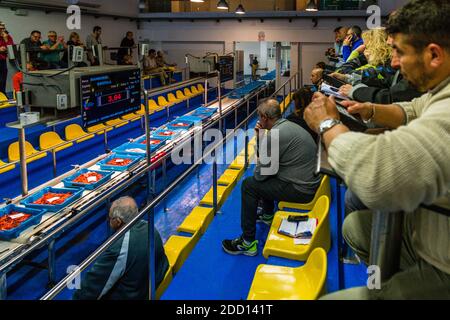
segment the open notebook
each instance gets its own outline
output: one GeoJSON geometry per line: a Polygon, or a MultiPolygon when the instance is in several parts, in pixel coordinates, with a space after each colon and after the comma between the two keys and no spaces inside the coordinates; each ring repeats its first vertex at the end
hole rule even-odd
{"type": "Polygon", "coordinates": [[[295,239],[296,244],[305,244],[309,243],[316,228],[318,223],[318,219],[314,218],[309,218],[307,221],[291,222],[286,219],[282,219],[280,226],[278,230],[278,233],[291,237],[295,239]],[[296,241],[301,240],[303,241],[296,241]]]}

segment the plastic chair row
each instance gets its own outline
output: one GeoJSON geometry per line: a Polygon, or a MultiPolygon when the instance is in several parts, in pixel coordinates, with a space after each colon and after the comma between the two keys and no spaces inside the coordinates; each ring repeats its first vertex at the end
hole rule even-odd
{"type": "Polygon", "coordinates": [[[329,176],[324,176],[313,200],[309,203],[303,204],[297,203],[279,202],[280,211],[276,212],[263,250],[263,257],[275,256],[293,260],[306,261],[306,265],[295,268],[262,264],[257,268],[247,299],[252,300],[277,300],[281,299],[298,300],[315,300],[325,293],[325,287],[327,268],[327,257],[326,252],[330,249],[331,240],[329,222],[330,192],[329,176]],[[318,224],[309,244],[305,245],[295,245],[292,238],[278,233],[281,221],[291,215],[305,215],[305,213],[295,213],[295,210],[311,210],[306,213],[309,217],[318,218],[318,224]]]}
{"type": "MultiPolygon", "coordinates": [[[[157,292],[157,298],[158,300],[167,288],[174,276],[180,269],[186,260],[200,238],[205,232],[207,228],[214,218],[212,187],[200,202],[200,205],[194,208],[177,229],[180,232],[191,234],[191,236],[172,235],[165,244],[164,247],[172,273],[167,273],[157,292]]],[[[235,186],[237,182],[242,176],[244,172],[244,164],[237,163],[233,166],[231,165],[222,175],[218,180],[218,206],[222,204],[235,186]]],[[[249,142],[249,145],[256,145],[256,138],[255,138],[249,142]]]]}

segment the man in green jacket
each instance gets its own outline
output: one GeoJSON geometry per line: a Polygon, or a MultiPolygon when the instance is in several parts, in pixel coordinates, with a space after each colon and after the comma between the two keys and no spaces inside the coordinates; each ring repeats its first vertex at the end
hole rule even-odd
{"type": "Polygon", "coordinates": [[[305,118],[309,126],[321,134],[329,155],[330,164],[369,209],[351,213],[344,222],[343,233],[345,240],[364,262],[368,263],[372,214],[370,210],[392,212],[405,211],[400,262],[400,271],[381,284],[381,289],[370,290],[366,287],[353,288],[325,297],[331,299],[450,299],[450,219],[447,215],[418,207],[422,204],[433,204],[446,208],[450,208],[450,35],[448,31],[450,27],[450,2],[440,0],[413,0],[390,18],[387,30],[394,38],[394,48],[399,57],[402,75],[420,90],[427,93],[411,102],[383,105],[368,103],[345,102],[349,112],[393,130],[377,136],[351,132],[339,122],[339,116],[333,99],[317,94],[305,112],[305,118]]]}
{"type": "MultiPolygon", "coordinates": [[[[149,300],[149,271],[148,266],[149,262],[148,233],[148,226],[146,221],[140,220],[128,232],[102,254],[83,278],[79,289],[74,292],[73,300],[149,300]]],[[[129,197],[123,197],[113,202],[109,214],[110,227],[116,231],[133,219],[138,213],[138,208],[135,201],[129,197]]],[[[157,230],[155,228],[155,249],[156,265],[155,276],[156,288],[162,282],[169,266],[161,238],[157,230]]]]}

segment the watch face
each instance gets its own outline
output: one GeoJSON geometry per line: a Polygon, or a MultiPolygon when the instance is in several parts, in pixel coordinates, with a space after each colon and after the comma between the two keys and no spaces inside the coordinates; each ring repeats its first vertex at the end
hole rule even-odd
{"type": "Polygon", "coordinates": [[[322,121],[320,125],[319,130],[320,134],[324,133],[326,131],[332,127],[337,123],[337,121],[333,119],[325,119],[327,120],[322,121]]]}

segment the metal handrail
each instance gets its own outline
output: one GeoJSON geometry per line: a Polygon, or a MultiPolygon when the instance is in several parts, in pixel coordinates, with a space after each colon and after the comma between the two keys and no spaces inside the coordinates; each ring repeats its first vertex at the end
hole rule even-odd
{"type": "MultiPolygon", "coordinates": [[[[69,281],[71,281],[83,271],[122,236],[127,232],[151,210],[170,194],[172,190],[195,170],[203,161],[206,157],[216,152],[216,149],[229,139],[230,136],[239,128],[243,127],[256,114],[257,110],[255,110],[247,116],[240,124],[231,131],[221,140],[215,143],[213,147],[203,153],[203,156],[172,183],[167,188],[148,204],[130,221],[126,224],[99,247],[87,258],[73,271],[65,277],[49,291],[45,295],[40,298],[40,300],[47,300],[52,299],[63,290],[69,281]]],[[[253,94],[246,98],[242,103],[248,102],[257,94],[253,94]]],[[[214,121],[211,125],[217,124],[220,120],[228,115],[224,115],[214,121]]],[[[288,81],[283,85],[287,85],[288,81]]]]}
{"type": "MultiPolygon", "coordinates": [[[[46,154],[48,152],[56,152],[56,148],[57,149],[70,143],[74,143],[79,140],[90,136],[94,134],[104,133],[105,135],[107,129],[113,128],[118,125],[127,123],[130,121],[126,120],[120,119],[121,121],[114,125],[104,125],[105,127],[95,131],[89,132],[83,135],[71,140],[65,140],[64,142],[47,149],[41,150],[31,155],[26,157],[26,160],[33,158],[42,154],[46,154]]],[[[14,160],[16,161],[9,162],[3,165],[0,165],[0,170],[16,164],[20,163],[20,160],[14,160]]],[[[157,90],[148,92],[152,94],[162,90],[157,90]]],[[[177,103],[175,103],[169,105],[165,107],[169,107],[177,103]]],[[[212,90],[216,88],[211,88],[207,90],[212,90]]],[[[190,100],[189,96],[186,100],[190,100]]],[[[142,118],[144,115],[139,116],[142,118]]]]}

